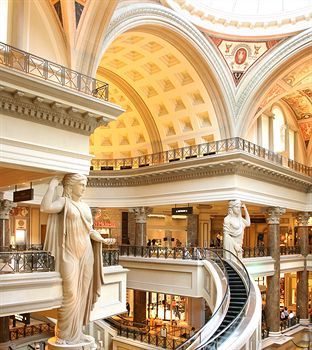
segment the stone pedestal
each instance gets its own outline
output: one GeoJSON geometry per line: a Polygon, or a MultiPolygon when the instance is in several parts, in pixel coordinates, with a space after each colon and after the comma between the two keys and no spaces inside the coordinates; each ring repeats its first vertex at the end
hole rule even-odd
{"type": "Polygon", "coordinates": [[[145,324],[146,322],[146,292],[144,291],[134,290],[134,304],[133,317],[133,321],[138,323],[145,324]]]}
{"type": "Polygon", "coordinates": [[[187,242],[190,246],[195,247],[199,246],[198,245],[198,215],[196,214],[189,214],[187,217],[187,242]]]}
{"type": "Polygon", "coordinates": [[[80,343],[74,344],[57,344],[56,341],[56,337],[53,337],[48,340],[48,350],[96,350],[96,345],[95,340],[92,336],[86,335],[85,336],[86,340],[80,343]]]}
{"type": "Polygon", "coordinates": [[[280,333],[280,227],[279,229],[280,218],[285,212],[286,210],[282,208],[275,207],[267,209],[268,237],[268,241],[269,245],[270,253],[272,257],[275,261],[274,266],[274,275],[267,278],[267,287],[266,310],[266,317],[267,325],[270,330],[270,335],[276,335],[280,333]]]}
{"type": "Polygon", "coordinates": [[[308,323],[309,314],[308,311],[309,303],[308,296],[308,274],[306,258],[308,254],[309,250],[309,234],[308,221],[310,216],[308,212],[302,212],[298,213],[296,218],[298,226],[297,230],[298,238],[298,242],[300,249],[301,253],[305,258],[304,266],[304,270],[297,273],[297,293],[296,314],[300,319],[300,323],[304,325],[308,323]]]}

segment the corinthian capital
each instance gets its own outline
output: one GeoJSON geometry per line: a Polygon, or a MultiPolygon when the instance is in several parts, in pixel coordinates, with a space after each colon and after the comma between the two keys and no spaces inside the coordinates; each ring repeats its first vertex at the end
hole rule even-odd
{"type": "Polygon", "coordinates": [[[280,218],[286,211],[286,209],[285,208],[277,207],[268,207],[266,211],[267,216],[266,220],[268,224],[279,224],[280,222],[280,218]]]}
{"type": "Polygon", "coordinates": [[[142,224],[146,223],[147,219],[147,215],[151,213],[152,212],[152,208],[146,207],[137,207],[135,208],[129,208],[129,212],[134,213],[135,215],[136,223],[140,223],[142,224]]]}
{"type": "Polygon", "coordinates": [[[296,214],[296,218],[298,226],[308,226],[308,222],[311,215],[311,213],[307,212],[299,212],[296,214]]]}
{"type": "Polygon", "coordinates": [[[13,207],[16,207],[16,203],[12,202],[12,201],[5,199],[0,199],[0,219],[9,219],[9,215],[10,211],[13,207]]]}

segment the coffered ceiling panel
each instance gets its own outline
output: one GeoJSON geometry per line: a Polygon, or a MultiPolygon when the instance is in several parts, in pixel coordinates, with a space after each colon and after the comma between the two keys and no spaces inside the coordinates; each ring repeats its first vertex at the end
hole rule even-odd
{"type": "Polygon", "coordinates": [[[126,109],[125,113],[119,117],[117,121],[110,123],[107,128],[101,128],[95,132],[95,138],[91,147],[92,152],[98,157],[113,156],[117,158],[126,153],[135,156],[144,152],[152,153],[150,144],[154,142],[161,142],[163,150],[189,145],[190,139],[194,144],[204,143],[208,139],[220,139],[216,116],[209,96],[200,78],[191,63],[174,47],[164,39],[153,35],[139,32],[127,32],[118,37],[109,47],[101,60],[98,72],[102,79],[109,81],[109,75],[114,74],[123,79],[141,97],[141,104],[145,104],[151,114],[159,133],[159,140],[154,140],[144,125],[144,115],[139,115],[140,108],[135,109],[128,96],[121,92],[122,88],[116,83],[110,90],[110,101],[119,104],[126,109]],[[122,120],[126,128],[119,127],[122,120]],[[110,144],[104,142],[108,137],[110,144]]]}

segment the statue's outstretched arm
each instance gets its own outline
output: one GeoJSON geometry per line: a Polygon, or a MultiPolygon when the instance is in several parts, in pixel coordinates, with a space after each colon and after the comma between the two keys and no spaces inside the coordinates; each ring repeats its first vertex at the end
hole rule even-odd
{"type": "Polygon", "coordinates": [[[49,185],[48,189],[42,200],[40,208],[40,211],[48,213],[58,213],[62,211],[64,207],[65,203],[65,199],[64,197],[60,197],[56,199],[54,198],[56,189],[60,181],[56,178],[52,178],[49,185]]]}

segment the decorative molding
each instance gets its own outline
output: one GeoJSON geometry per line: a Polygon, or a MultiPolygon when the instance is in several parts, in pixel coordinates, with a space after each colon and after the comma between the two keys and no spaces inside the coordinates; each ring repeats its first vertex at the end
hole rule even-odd
{"type": "Polygon", "coordinates": [[[251,156],[244,154],[235,153],[211,158],[190,160],[183,162],[172,163],[155,166],[127,170],[113,171],[92,171],[89,177],[88,187],[117,187],[140,186],[191,180],[198,178],[232,175],[238,175],[277,185],[281,185],[305,193],[312,192],[312,178],[295,172],[289,169],[256,159],[251,156]]]}
{"type": "Polygon", "coordinates": [[[266,212],[268,217],[267,216],[266,220],[269,225],[279,225],[280,221],[280,217],[284,214],[285,214],[286,210],[285,208],[275,207],[269,207],[271,208],[267,208],[266,212]]]}
{"type": "Polygon", "coordinates": [[[264,88],[264,82],[268,87],[268,80],[290,59],[304,50],[311,46],[311,42],[312,28],[311,28],[293,37],[288,38],[272,49],[245,74],[238,87],[236,96],[235,115],[237,119],[239,115],[239,121],[237,124],[237,134],[244,137],[248,129],[256,111],[252,110],[255,106],[255,97],[259,92],[261,87],[264,88]]]}
{"type": "Polygon", "coordinates": [[[14,93],[13,96],[8,93],[4,94],[1,90],[0,95],[0,113],[16,118],[24,119],[25,120],[38,123],[57,128],[85,135],[90,135],[99,125],[105,125],[102,117],[96,117],[92,114],[78,111],[79,110],[73,108],[63,109],[60,104],[54,103],[50,104],[46,102],[41,98],[37,97],[33,99],[25,97],[24,95],[19,95],[17,99],[14,93]]]}
{"type": "Polygon", "coordinates": [[[310,217],[311,217],[312,213],[306,212],[299,212],[298,214],[297,212],[296,218],[298,226],[308,226],[308,222],[310,217]]]}

